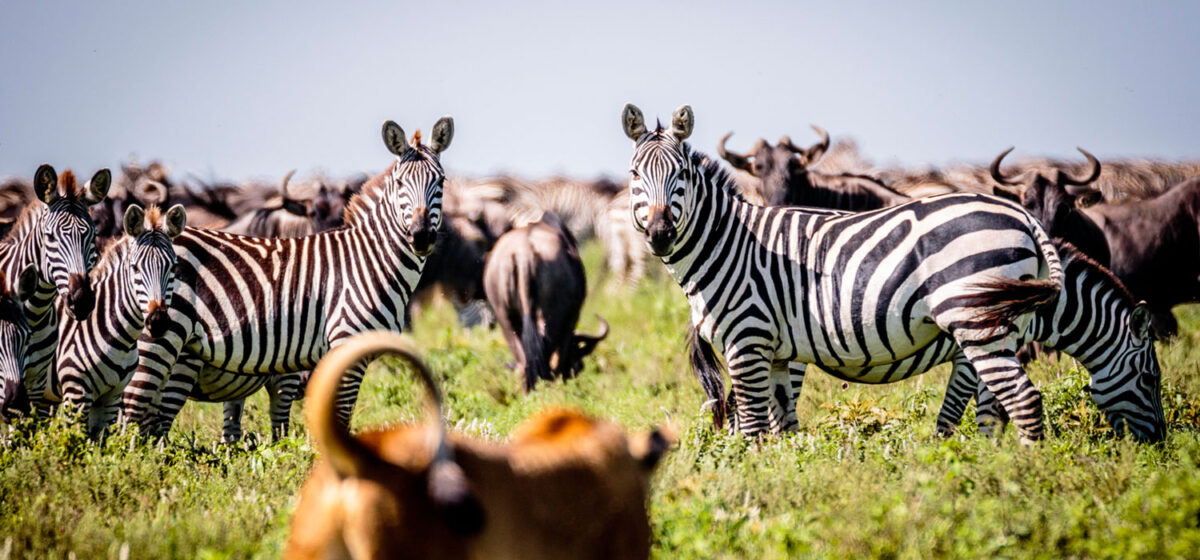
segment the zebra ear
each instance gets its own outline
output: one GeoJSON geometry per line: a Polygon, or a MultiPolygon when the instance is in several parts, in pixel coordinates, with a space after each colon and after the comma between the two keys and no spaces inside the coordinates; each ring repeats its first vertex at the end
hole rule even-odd
{"type": "Polygon", "coordinates": [[[92,179],[88,182],[87,191],[84,198],[84,202],[90,206],[95,205],[103,201],[107,194],[111,185],[112,174],[109,169],[105,168],[96,172],[92,179]]]}
{"type": "Polygon", "coordinates": [[[1129,328],[1131,333],[1137,340],[1142,341],[1148,340],[1152,334],[1152,330],[1153,316],[1147,304],[1143,301],[1138,303],[1134,308],[1130,316],[1129,323],[1129,328]]]}
{"type": "Polygon", "coordinates": [[[123,219],[124,223],[124,230],[125,234],[131,237],[136,237],[145,231],[145,212],[143,208],[135,203],[126,208],[123,219]]]}
{"type": "Polygon", "coordinates": [[[19,276],[16,294],[21,301],[27,301],[34,296],[39,281],[39,277],[36,266],[30,264],[23,269],[19,276]]]}
{"type": "Polygon", "coordinates": [[[453,118],[447,115],[438,120],[435,124],[432,130],[430,146],[433,150],[439,154],[448,148],[454,135],[454,123],[453,118]]]}
{"type": "Polygon", "coordinates": [[[646,131],[643,114],[637,107],[630,103],[626,103],[623,109],[622,121],[624,132],[630,139],[636,142],[646,131]]]}
{"type": "Polygon", "coordinates": [[[174,238],[181,234],[186,226],[187,219],[185,207],[177,203],[166,212],[166,231],[168,236],[174,238]]]}
{"type": "Polygon", "coordinates": [[[48,164],[42,164],[35,173],[34,180],[34,188],[38,199],[48,204],[54,202],[59,197],[57,186],[57,175],[53,167],[48,164]]]}
{"type": "Polygon", "coordinates": [[[384,123],[382,131],[383,140],[389,151],[398,157],[403,156],[410,148],[407,143],[405,134],[402,128],[393,121],[389,120],[384,123]]]}
{"type": "Polygon", "coordinates": [[[680,141],[687,139],[692,133],[694,126],[694,114],[690,105],[684,104],[679,107],[672,115],[671,133],[680,141]]]}

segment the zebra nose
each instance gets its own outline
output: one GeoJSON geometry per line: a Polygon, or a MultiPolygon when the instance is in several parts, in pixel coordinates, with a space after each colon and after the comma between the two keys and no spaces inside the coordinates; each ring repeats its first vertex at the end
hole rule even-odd
{"type": "Polygon", "coordinates": [[[415,209],[409,226],[410,240],[414,251],[420,256],[427,256],[433,251],[436,240],[436,229],[433,227],[430,215],[427,207],[422,206],[415,209]]]}
{"type": "Polygon", "coordinates": [[[657,256],[664,256],[670,253],[676,237],[675,229],[669,208],[662,206],[651,206],[649,212],[646,231],[652,252],[657,256]]]}
{"type": "Polygon", "coordinates": [[[79,321],[85,320],[90,314],[94,307],[95,301],[94,293],[89,280],[87,276],[82,274],[73,274],[69,277],[68,284],[68,305],[75,319],[79,321]]]}
{"type": "Polygon", "coordinates": [[[146,324],[149,334],[154,338],[160,338],[165,335],[170,325],[168,318],[167,307],[160,301],[152,301],[147,305],[146,324]]]}

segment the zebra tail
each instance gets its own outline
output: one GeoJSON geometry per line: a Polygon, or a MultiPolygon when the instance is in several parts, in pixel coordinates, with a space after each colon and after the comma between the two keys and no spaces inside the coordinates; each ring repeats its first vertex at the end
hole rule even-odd
{"type": "Polygon", "coordinates": [[[976,285],[980,292],[966,298],[967,304],[982,309],[974,318],[982,328],[994,330],[1006,325],[1013,319],[1034,311],[1043,306],[1055,302],[1062,289],[1065,277],[1060,256],[1052,240],[1037,220],[1029,217],[1030,232],[1037,243],[1048,272],[1046,280],[1001,278],[976,285]]]}
{"type": "Polygon", "coordinates": [[[431,372],[418,354],[410,337],[389,331],[373,331],[354,336],[327,354],[312,372],[307,390],[306,420],[310,431],[322,455],[341,478],[360,477],[395,480],[398,474],[409,471],[389,463],[350,434],[347,426],[340,422],[336,414],[338,389],[344,376],[354,366],[360,362],[383,353],[393,353],[403,358],[426,388],[429,438],[434,447],[433,457],[426,472],[411,472],[412,482],[425,478],[430,499],[453,532],[462,535],[476,534],[483,528],[484,518],[482,508],[472,492],[464,472],[456,462],[448,439],[442,411],[442,396],[431,372]]]}
{"type": "Polygon", "coordinates": [[[537,313],[534,307],[534,303],[536,299],[536,286],[532,270],[518,270],[517,295],[521,310],[521,331],[520,335],[524,357],[524,371],[525,391],[529,392],[533,390],[538,379],[550,379],[549,364],[545,355],[544,340],[538,329],[537,313]]]}
{"type": "Polygon", "coordinates": [[[711,344],[701,337],[695,325],[689,324],[688,336],[689,356],[690,364],[704,391],[708,402],[712,403],[712,423],[717,430],[723,429],[727,412],[724,392],[723,369],[711,344]]]}

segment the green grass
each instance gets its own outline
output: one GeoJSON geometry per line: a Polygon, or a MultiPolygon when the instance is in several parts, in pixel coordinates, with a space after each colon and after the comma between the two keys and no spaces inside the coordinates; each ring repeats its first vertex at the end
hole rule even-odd
{"type": "MultiPolygon", "coordinates": [[[[448,419],[462,431],[489,438],[503,438],[524,418],[547,404],[571,404],[639,430],[671,419],[681,431],[681,444],[663,463],[653,486],[654,553],[661,558],[928,557],[1200,557],[1200,307],[1177,309],[1184,335],[1159,349],[1170,432],[1165,442],[1152,447],[1113,437],[1085,391],[1087,374],[1069,359],[1036,363],[1029,369],[1045,395],[1049,438],[1037,447],[1021,448],[1011,428],[997,442],[977,436],[969,411],[961,434],[943,441],[933,436],[933,424],[948,373],[946,367],[894,386],[849,385],[817,372],[809,374],[799,405],[800,433],[756,442],[711,431],[701,407],[703,396],[685,363],[683,333],[688,310],[677,285],[661,274],[628,295],[609,295],[595,274],[581,329],[596,327],[591,312],[601,312],[613,330],[576,380],[541,385],[532,396],[522,395],[516,374],[502,367],[511,359],[498,331],[459,329],[446,305],[435,307],[419,318],[414,332],[446,389],[448,419]]],[[[259,395],[249,403],[246,416],[250,441],[235,447],[219,446],[220,406],[188,404],[166,444],[147,444],[131,435],[115,435],[100,447],[87,442],[80,431],[58,420],[32,434],[20,424],[0,440],[0,558],[118,558],[126,547],[131,558],[273,558],[281,553],[294,496],[315,456],[297,408],[292,437],[274,445],[267,443],[266,399],[259,395]]],[[[382,359],[370,369],[354,420],[358,426],[419,419],[421,411],[412,380],[390,373],[390,361],[382,359]]],[[[597,246],[585,250],[588,265],[599,263],[597,246]]]]}

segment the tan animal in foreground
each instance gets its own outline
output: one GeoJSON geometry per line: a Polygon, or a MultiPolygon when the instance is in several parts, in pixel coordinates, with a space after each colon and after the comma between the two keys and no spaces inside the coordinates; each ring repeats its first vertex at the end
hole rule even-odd
{"type": "Polygon", "coordinates": [[[307,423],[322,455],[301,492],[284,558],[508,558],[532,560],[544,558],[648,558],[651,544],[647,506],[650,473],[672,443],[658,430],[628,438],[619,426],[565,410],[547,410],[521,424],[508,445],[483,442],[447,434],[442,418],[440,392],[409,338],[392,332],[371,332],[356,336],[330,353],[319,363],[308,386],[307,423]],[[429,423],[366,431],[353,437],[334,415],[336,390],[345,371],[361,360],[387,352],[399,354],[410,364],[428,391],[429,423]]]}

